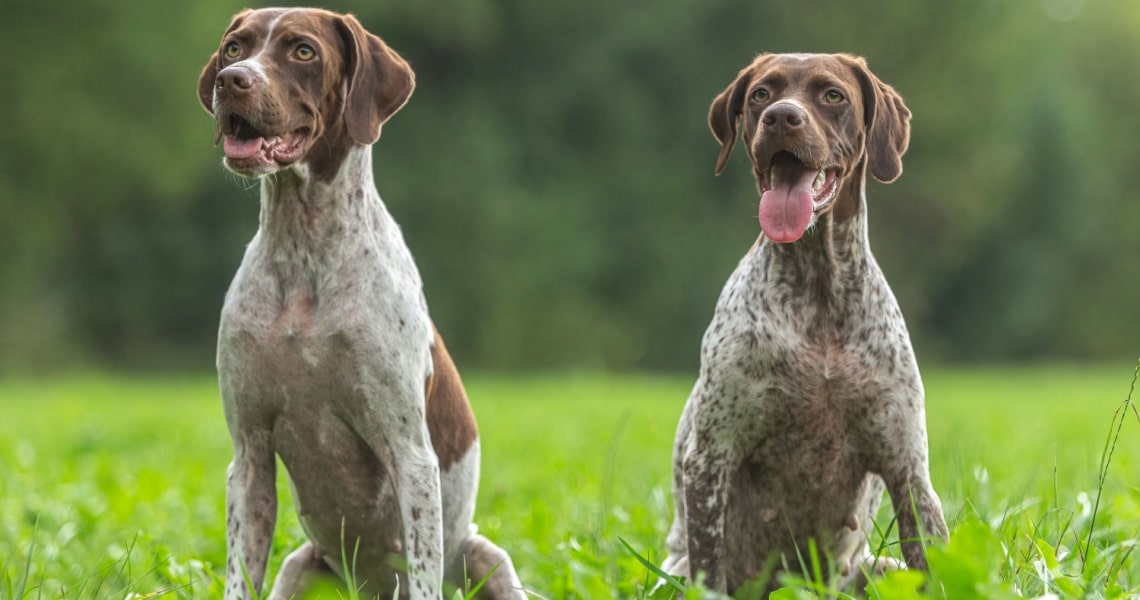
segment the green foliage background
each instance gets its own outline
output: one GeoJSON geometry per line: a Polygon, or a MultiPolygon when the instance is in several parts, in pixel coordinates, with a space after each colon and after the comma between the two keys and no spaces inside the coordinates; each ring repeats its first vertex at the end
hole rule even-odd
{"type": "MultiPolygon", "coordinates": [[[[741,152],[720,179],[712,175],[717,147],[704,122],[708,103],[758,51],[846,51],[864,55],[878,74],[900,90],[914,114],[912,145],[898,183],[869,186],[872,242],[910,322],[920,357],[953,360],[1131,357],[1135,352],[1140,286],[1137,270],[1140,169],[1140,83],[1134,59],[1140,52],[1140,3],[1085,0],[914,2],[683,0],[664,1],[389,0],[384,2],[329,2],[327,8],[354,12],[412,63],[419,85],[409,105],[388,124],[376,150],[378,189],[401,223],[420,264],[434,316],[461,365],[485,368],[691,369],[719,288],[758,233],[755,188],[741,152]]],[[[221,296],[256,225],[257,189],[221,170],[209,118],[196,103],[196,76],[240,3],[230,1],[166,2],[9,0],[0,29],[9,51],[0,72],[0,370],[63,365],[209,369],[221,296]]]]}

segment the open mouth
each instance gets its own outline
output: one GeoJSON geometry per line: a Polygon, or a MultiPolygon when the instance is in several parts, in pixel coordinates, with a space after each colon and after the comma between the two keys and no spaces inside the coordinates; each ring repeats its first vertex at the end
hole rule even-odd
{"type": "Polygon", "coordinates": [[[267,166],[273,163],[283,166],[288,165],[299,159],[306,149],[308,138],[308,128],[300,128],[283,134],[270,134],[257,128],[246,119],[236,114],[231,114],[220,123],[224,141],[223,147],[227,159],[238,166],[267,166]]]}
{"type": "Polygon", "coordinates": [[[759,211],[760,224],[766,236],[774,242],[787,243],[798,240],[811,224],[815,215],[827,207],[835,195],[838,188],[838,168],[809,166],[788,151],[779,151],[773,156],[768,170],[760,176],[761,199],[759,211]]]}

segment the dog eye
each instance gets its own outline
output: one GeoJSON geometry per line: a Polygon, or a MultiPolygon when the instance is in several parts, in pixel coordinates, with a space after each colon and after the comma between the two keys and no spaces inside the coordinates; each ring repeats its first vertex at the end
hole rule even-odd
{"type": "Polygon", "coordinates": [[[840,92],[836,90],[829,90],[825,95],[826,102],[833,104],[841,102],[845,99],[844,95],[840,92]]]}
{"type": "Polygon", "coordinates": [[[751,99],[756,102],[763,102],[767,100],[770,95],[769,91],[765,88],[758,88],[751,93],[751,99]]]}
{"type": "Polygon", "coordinates": [[[229,58],[236,58],[240,53],[240,45],[236,42],[231,42],[225,46],[225,55],[229,58]]]}
{"type": "Polygon", "coordinates": [[[309,61],[315,57],[315,52],[313,48],[306,44],[301,44],[294,50],[294,56],[298,59],[304,61],[309,61]]]}

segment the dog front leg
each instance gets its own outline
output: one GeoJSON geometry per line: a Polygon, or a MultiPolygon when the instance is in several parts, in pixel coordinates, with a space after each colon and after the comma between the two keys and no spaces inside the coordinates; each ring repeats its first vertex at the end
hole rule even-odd
{"type": "Polygon", "coordinates": [[[405,526],[405,553],[411,598],[440,599],[444,567],[440,484],[438,461],[431,447],[425,425],[422,435],[423,445],[416,448],[409,447],[396,464],[396,490],[401,517],[405,526]]]}
{"type": "Polygon", "coordinates": [[[881,404],[882,410],[876,415],[875,436],[879,441],[878,470],[885,482],[896,513],[903,556],[908,568],[926,570],[925,546],[928,539],[947,539],[948,534],[939,499],[931,483],[928,462],[928,449],[922,388],[916,377],[910,385],[896,387],[908,392],[884,396],[881,404]]]}
{"type": "Polygon", "coordinates": [[[277,502],[275,483],[276,475],[276,464],[273,451],[269,444],[268,435],[253,435],[240,440],[234,439],[235,456],[228,469],[226,517],[227,564],[224,596],[225,600],[239,600],[260,596],[275,525],[277,502]],[[247,578],[253,587],[252,594],[247,585],[247,578]]]}
{"type": "Polygon", "coordinates": [[[684,482],[685,519],[686,523],[689,567],[690,576],[694,582],[703,573],[705,586],[710,590],[725,593],[727,584],[725,559],[726,555],[725,526],[728,474],[731,457],[728,449],[711,444],[709,438],[698,433],[694,445],[685,455],[682,462],[684,482]]]}
{"type": "Polygon", "coordinates": [[[695,401],[687,401],[681,416],[675,437],[673,451],[673,470],[674,520],[666,539],[667,556],[661,567],[663,571],[672,576],[689,577],[690,569],[688,558],[688,537],[686,529],[685,492],[685,477],[684,460],[687,448],[692,438],[692,423],[695,401]]]}
{"type": "Polygon", "coordinates": [[[441,596],[444,571],[442,512],[439,463],[433,449],[425,418],[425,400],[423,388],[386,387],[375,397],[384,399],[371,405],[369,410],[357,415],[353,422],[357,432],[376,456],[390,456],[389,473],[394,485],[394,491],[404,532],[403,547],[398,551],[405,560],[404,568],[407,576],[401,583],[410,598],[438,600],[441,596]]]}
{"type": "Polygon", "coordinates": [[[888,485],[893,504],[896,509],[900,540],[904,561],[909,568],[927,570],[925,554],[926,541],[933,538],[945,540],[949,537],[941,509],[940,501],[929,480],[929,474],[924,473],[898,474],[888,485]]]}

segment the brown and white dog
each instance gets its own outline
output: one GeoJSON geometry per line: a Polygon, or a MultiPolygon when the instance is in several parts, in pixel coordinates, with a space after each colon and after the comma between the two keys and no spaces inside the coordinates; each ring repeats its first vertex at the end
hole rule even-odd
{"type": "Polygon", "coordinates": [[[445,579],[462,588],[490,576],[480,593],[493,598],[525,598],[509,555],[476,532],[472,523],[480,465],[477,429],[459,375],[429,317],[418,272],[398,227],[379,197],[373,180],[371,145],[378,140],[382,124],[407,101],[414,87],[413,72],[405,61],[352,17],[320,10],[275,8],[243,12],[234,18],[198,81],[200,101],[216,119],[218,138],[224,140],[225,166],[239,175],[261,178],[260,226],[227,293],[221,317],[217,361],[223,405],[235,452],[228,474],[226,599],[243,598],[261,590],[276,519],[275,454],[287,469],[301,524],[309,540],[285,559],[269,598],[293,597],[319,571],[349,577],[368,595],[439,599],[445,579]]]}
{"type": "Polygon", "coordinates": [[[925,568],[923,535],[945,538],[947,533],[938,498],[929,480],[923,387],[902,314],[868,246],[865,174],[889,183],[899,177],[909,138],[909,112],[898,94],[872,74],[863,59],[847,55],[764,54],[750,63],[712,103],[708,123],[722,147],[715,172],[724,170],[740,130],[760,191],[759,220],[763,234],[741,261],[724,288],[702,342],[700,374],[679,422],[674,449],[675,520],[667,541],[669,555],[662,568],[685,578],[702,574],[709,589],[733,592],[761,572],[766,563],[795,570],[809,562],[809,540],[814,540],[837,585],[848,585],[864,568],[879,570],[889,564],[869,558],[866,538],[886,486],[897,514],[903,555],[911,567],[925,568]]]}

